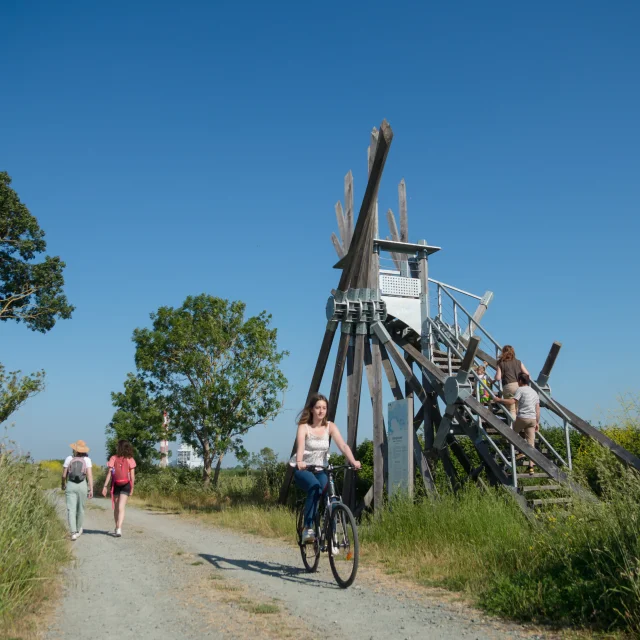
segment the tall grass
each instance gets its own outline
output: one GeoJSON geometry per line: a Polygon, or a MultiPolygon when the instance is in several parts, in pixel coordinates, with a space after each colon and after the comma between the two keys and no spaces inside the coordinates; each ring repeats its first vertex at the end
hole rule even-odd
{"type": "Polygon", "coordinates": [[[14,455],[0,443],[0,638],[20,634],[30,613],[34,613],[42,602],[52,591],[60,566],[70,558],[69,547],[65,537],[66,531],[51,502],[40,486],[44,472],[27,460],[14,455]]]}

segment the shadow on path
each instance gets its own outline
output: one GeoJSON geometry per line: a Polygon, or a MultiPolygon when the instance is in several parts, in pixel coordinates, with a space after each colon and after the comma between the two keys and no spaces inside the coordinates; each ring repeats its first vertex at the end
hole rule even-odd
{"type": "Polygon", "coordinates": [[[333,581],[322,580],[318,578],[317,574],[307,573],[304,568],[290,566],[275,562],[267,562],[255,560],[246,560],[232,559],[210,554],[199,554],[199,556],[221,571],[239,570],[256,572],[269,577],[273,577],[295,583],[313,587],[327,589],[340,589],[333,581]]]}
{"type": "Polygon", "coordinates": [[[82,535],[104,535],[108,536],[113,535],[113,531],[103,530],[98,530],[88,529],[84,528],[83,531],[82,535]]]}

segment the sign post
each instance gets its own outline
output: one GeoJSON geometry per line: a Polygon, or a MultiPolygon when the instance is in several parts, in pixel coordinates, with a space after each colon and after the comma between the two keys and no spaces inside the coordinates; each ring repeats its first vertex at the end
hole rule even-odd
{"type": "Polygon", "coordinates": [[[410,397],[388,403],[388,491],[390,498],[397,493],[405,493],[412,497],[414,486],[413,441],[413,399],[410,397]]]}

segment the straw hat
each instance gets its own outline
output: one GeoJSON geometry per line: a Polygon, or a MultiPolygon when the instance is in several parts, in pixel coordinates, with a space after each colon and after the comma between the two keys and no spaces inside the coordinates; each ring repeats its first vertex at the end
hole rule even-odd
{"type": "Polygon", "coordinates": [[[78,453],[88,453],[90,449],[89,448],[83,440],[77,440],[77,442],[72,443],[69,445],[72,449],[78,453]]]}

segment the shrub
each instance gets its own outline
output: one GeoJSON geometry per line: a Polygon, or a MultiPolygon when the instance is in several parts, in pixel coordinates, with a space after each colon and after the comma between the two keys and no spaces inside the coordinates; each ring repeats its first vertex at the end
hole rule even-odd
{"type": "Polygon", "coordinates": [[[25,458],[16,456],[0,443],[0,637],[7,637],[14,624],[26,614],[34,611],[41,600],[45,597],[57,575],[60,565],[70,558],[68,545],[65,540],[66,530],[52,503],[40,487],[46,472],[25,458]]]}

